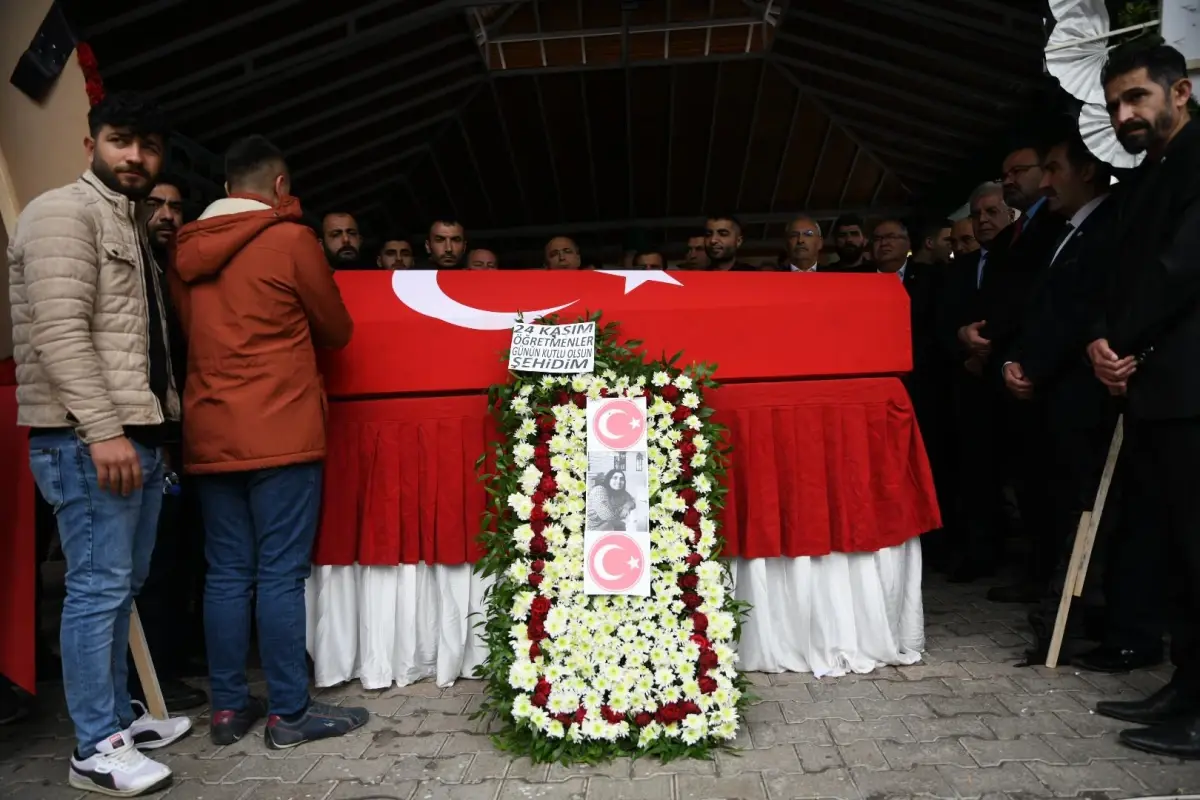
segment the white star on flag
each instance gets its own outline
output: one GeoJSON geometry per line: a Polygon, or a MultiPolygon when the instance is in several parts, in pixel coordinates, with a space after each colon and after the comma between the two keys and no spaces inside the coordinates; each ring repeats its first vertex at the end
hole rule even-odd
{"type": "Polygon", "coordinates": [[[635,270],[595,270],[595,272],[625,278],[624,294],[628,294],[641,285],[650,282],[657,282],[679,286],[684,285],[668,272],[656,270],[639,271],[635,270]]]}
{"type": "Polygon", "coordinates": [[[627,563],[630,569],[634,570],[638,569],[640,563],[639,559],[635,557],[631,557],[627,563]]]}

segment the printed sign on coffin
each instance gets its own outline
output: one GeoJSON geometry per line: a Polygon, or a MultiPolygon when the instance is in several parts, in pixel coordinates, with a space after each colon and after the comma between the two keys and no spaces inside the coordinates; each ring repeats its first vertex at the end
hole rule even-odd
{"type": "Polygon", "coordinates": [[[584,591],[589,595],[624,595],[649,596],[651,584],[649,526],[649,467],[647,459],[647,414],[645,398],[589,399],[587,407],[588,477],[586,510],[584,591]]]}

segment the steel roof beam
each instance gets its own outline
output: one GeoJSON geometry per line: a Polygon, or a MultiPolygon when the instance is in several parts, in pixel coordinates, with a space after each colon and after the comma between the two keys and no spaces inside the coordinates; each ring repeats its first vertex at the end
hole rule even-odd
{"type": "Polygon", "coordinates": [[[594,209],[596,217],[600,217],[600,207],[598,195],[597,180],[593,147],[592,128],[590,118],[589,105],[587,97],[586,77],[581,73],[579,77],[580,87],[580,95],[583,102],[585,130],[586,153],[587,153],[594,209]]]}
{"type": "Polygon", "coordinates": [[[705,164],[705,169],[702,187],[700,207],[704,213],[708,213],[708,187],[711,170],[711,164],[713,156],[713,145],[718,119],[720,91],[723,72],[719,63],[717,73],[715,87],[713,93],[713,104],[705,164]]]}
{"type": "Polygon", "coordinates": [[[490,218],[496,222],[495,207],[479,167],[479,163],[466,125],[462,118],[462,108],[456,116],[460,131],[464,140],[473,172],[478,177],[480,186],[488,209],[490,218]]]}
{"type": "MultiPolygon", "coordinates": [[[[307,196],[322,196],[332,188],[369,176],[377,178],[380,169],[406,160],[419,153],[428,149],[428,144],[422,144],[410,148],[400,153],[378,160],[363,168],[348,173],[344,173],[333,179],[314,186],[306,187],[300,187],[307,196]]],[[[370,189],[375,190],[383,187],[376,180],[370,189]]]]}
{"type": "Polygon", "coordinates": [[[491,39],[491,43],[504,44],[539,42],[580,38],[614,37],[625,34],[632,35],[661,33],[718,28],[724,28],[754,26],[762,24],[762,20],[750,17],[742,18],[705,20],[650,24],[602,28],[590,28],[568,31],[546,31],[523,34],[504,35],[491,39]]]}
{"type": "Polygon", "coordinates": [[[770,68],[769,63],[764,61],[760,69],[760,76],[756,89],[750,125],[748,131],[742,170],[739,177],[735,208],[740,208],[743,194],[745,176],[748,171],[751,156],[754,151],[753,141],[755,129],[757,125],[761,99],[767,73],[770,68]]]}
{"type": "Polygon", "coordinates": [[[488,80],[488,86],[491,92],[506,149],[509,155],[510,161],[521,202],[522,211],[526,219],[530,217],[527,197],[523,185],[522,177],[512,144],[512,140],[498,92],[494,81],[488,80]]]}
{"type": "MultiPolygon", "coordinates": [[[[109,32],[134,23],[172,7],[182,4],[186,0],[157,0],[157,2],[143,2],[137,7],[127,12],[111,16],[88,27],[82,32],[82,40],[90,41],[109,32]]],[[[290,0],[294,3],[300,0],[290,0]]]]}
{"type": "Polygon", "coordinates": [[[545,67],[493,68],[490,74],[499,79],[537,74],[571,73],[623,69],[632,69],[702,63],[721,63],[727,61],[765,60],[766,54],[758,51],[747,54],[743,52],[714,54],[706,56],[697,56],[682,58],[658,59],[640,61],[631,59],[627,67],[619,62],[592,63],[577,65],[562,65],[545,67]]]}
{"type": "Polygon", "coordinates": [[[799,109],[804,97],[802,90],[798,90],[790,121],[787,135],[776,172],[776,177],[769,204],[768,211],[774,212],[778,192],[782,181],[783,171],[787,158],[793,136],[799,116],[799,109]]]}
{"type": "Polygon", "coordinates": [[[423,117],[416,122],[390,132],[384,135],[361,143],[352,148],[345,150],[340,149],[328,157],[317,162],[305,164],[304,168],[293,172],[293,178],[299,180],[304,176],[313,174],[327,167],[346,162],[349,158],[368,151],[388,142],[396,140],[425,128],[453,118],[457,113],[453,108],[433,116],[423,117]]]}
{"type": "Polygon", "coordinates": [[[886,4],[872,0],[843,0],[866,10],[889,15],[920,27],[965,39],[985,43],[998,49],[1021,55],[1040,52],[1044,44],[1041,38],[1033,39],[1021,32],[999,27],[974,15],[945,10],[916,0],[887,0],[886,4]]]}

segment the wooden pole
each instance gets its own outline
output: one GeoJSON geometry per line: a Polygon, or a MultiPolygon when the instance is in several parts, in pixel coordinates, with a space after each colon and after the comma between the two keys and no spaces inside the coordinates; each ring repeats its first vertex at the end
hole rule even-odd
{"type": "Polygon", "coordinates": [[[168,718],[168,713],[137,609],[136,602],[131,611],[129,644],[150,714],[157,719],[164,720],[168,718]]]}
{"type": "Polygon", "coordinates": [[[1046,667],[1053,668],[1057,666],[1065,633],[1068,615],[1073,598],[1081,596],[1097,534],[1123,441],[1123,415],[1117,421],[1092,510],[1083,512],[1078,527],[1056,618],[1051,642],[1047,655],[1046,667]]]}

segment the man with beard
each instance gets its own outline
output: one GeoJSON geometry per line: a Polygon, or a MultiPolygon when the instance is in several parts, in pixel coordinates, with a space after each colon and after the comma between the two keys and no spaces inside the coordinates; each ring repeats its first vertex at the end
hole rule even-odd
{"type": "Polygon", "coordinates": [[[742,225],[733,215],[710,215],[707,219],[705,229],[705,250],[710,263],[710,269],[716,271],[758,272],[758,268],[747,263],[738,261],[738,250],[743,242],[742,225]]]}
{"type": "Polygon", "coordinates": [[[431,224],[426,242],[426,250],[429,257],[429,268],[436,270],[456,269],[460,267],[466,252],[467,240],[464,225],[452,218],[437,219],[431,224]]]}
{"type": "MultiPolygon", "coordinates": [[[[140,594],[139,612],[149,647],[155,656],[155,666],[164,700],[169,709],[182,710],[204,705],[208,695],[182,682],[186,657],[201,654],[202,650],[194,646],[201,628],[189,605],[201,602],[203,574],[202,530],[196,522],[198,515],[192,492],[186,491],[179,496],[165,495],[149,574],[140,594]]],[[[183,223],[182,181],[168,176],[160,179],[141,204],[153,257],[160,271],[167,267],[176,233],[183,223]]],[[[186,338],[167,295],[163,293],[175,384],[182,387],[186,374],[186,338]]],[[[170,424],[164,442],[164,456],[168,469],[182,464],[179,425],[170,424]]],[[[134,698],[146,702],[136,671],[130,670],[129,691],[134,698]]]]}
{"type": "Polygon", "coordinates": [[[377,257],[376,264],[380,269],[395,270],[408,270],[413,268],[415,264],[412,245],[404,238],[393,238],[385,241],[377,257]]]}
{"type": "Polygon", "coordinates": [[[1108,112],[1119,141],[1129,153],[1145,153],[1145,160],[1123,184],[1110,246],[1106,248],[1107,286],[1087,351],[1096,375],[1111,393],[1125,398],[1124,458],[1129,460],[1127,499],[1132,517],[1143,519],[1148,535],[1165,536],[1171,575],[1147,577],[1170,580],[1178,606],[1171,627],[1171,659],[1176,669],[1169,683],[1143,701],[1099,702],[1096,712],[1150,728],[1121,731],[1120,741],[1135,748],[1175,758],[1200,758],[1200,534],[1200,495],[1194,482],[1200,453],[1200,260],[1200,125],[1189,117],[1188,103],[1192,90],[1184,57],[1171,46],[1140,47],[1134,44],[1113,52],[1102,74],[1108,112]]]}
{"type": "Polygon", "coordinates": [[[972,217],[968,216],[953,222],[951,229],[951,243],[954,259],[961,259],[979,250],[979,244],[975,237],[972,217]]]}
{"type": "Polygon", "coordinates": [[[835,272],[872,272],[876,270],[867,257],[867,250],[862,219],[856,215],[848,215],[840,216],[834,223],[833,230],[835,249],[838,256],[838,262],[830,267],[828,271],[835,272]]]}
{"type": "Polygon", "coordinates": [[[362,243],[362,235],[354,217],[346,212],[331,212],[324,215],[322,222],[322,244],[330,266],[335,269],[357,269],[361,266],[359,261],[362,243]]]}
{"type": "Polygon", "coordinates": [[[166,746],[191,730],[188,718],[157,720],[130,701],[126,657],[132,604],[148,573],[164,488],[163,425],[180,417],[180,401],[173,378],[159,274],[150,255],[145,228],[135,222],[134,203],[148,195],[161,169],[169,126],[159,109],[137,94],[112,93],[90,109],[85,151],[91,166],[78,181],[35,198],[21,213],[8,252],[20,425],[30,427],[30,467],[40,491],[53,507],[67,568],[61,635],[64,689],[78,744],[69,762],[69,783],[77,789],[129,796],[155,790],[171,782],[171,769],[142,755],[141,750],[166,746]]]}

